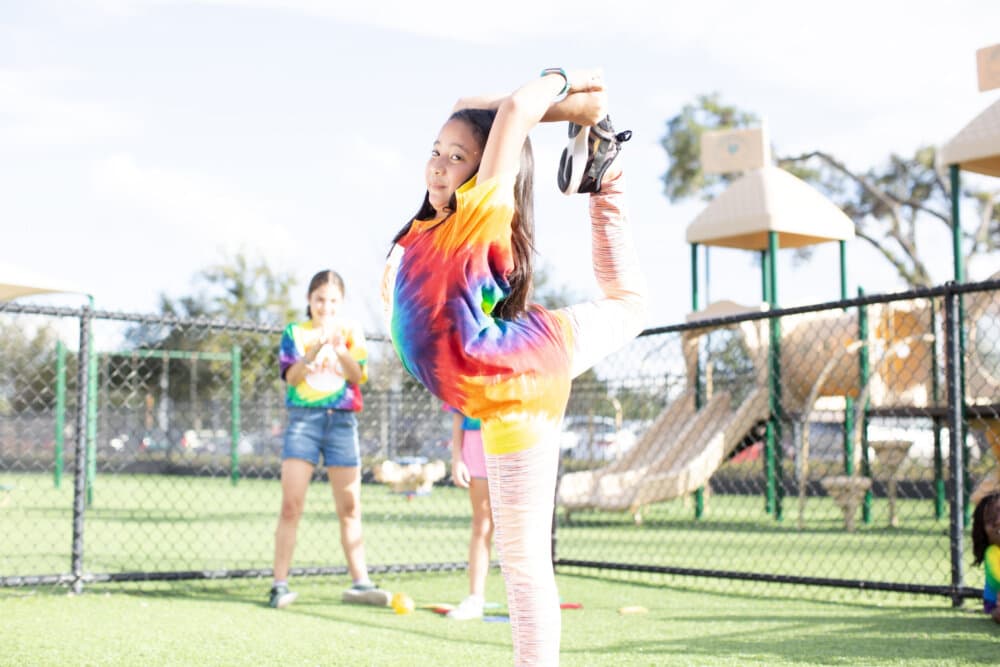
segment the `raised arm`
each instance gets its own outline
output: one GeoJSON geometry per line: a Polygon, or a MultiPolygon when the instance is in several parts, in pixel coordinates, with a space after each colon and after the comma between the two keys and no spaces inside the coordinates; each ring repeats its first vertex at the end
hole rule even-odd
{"type": "MultiPolygon", "coordinates": [[[[540,122],[572,122],[582,126],[591,126],[600,121],[607,113],[607,92],[602,90],[571,93],[561,100],[553,101],[542,117],[540,122]]],[[[510,96],[506,94],[488,94],[484,95],[464,97],[458,100],[453,108],[453,112],[472,108],[494,110],[498,109],[502,101],[510,96]]]]}
{"type": "MultiPolygon", "coordinates": [[[[591,98],[586,106],[587,100],[576,100],[556,111],[559,104],[553,104],[554,97],[568,84],[570,93],[603,92],[603,77],[600,70],[575,70],[567,73],[566,78],[557,73],[551,73],[528,82],[497,103],[497,115],[485,147],[478,174],[481,182],[498,174],[515,173],[518,168],[521,149],[530,131],[549,113],[561,116],[572,111],[577,112],[585,106],[590,108],[597,102],[599,107],[602,98],[591,98]]],[[[569,95],[560,104],[567,102],[574,95],[569,95]]]]}

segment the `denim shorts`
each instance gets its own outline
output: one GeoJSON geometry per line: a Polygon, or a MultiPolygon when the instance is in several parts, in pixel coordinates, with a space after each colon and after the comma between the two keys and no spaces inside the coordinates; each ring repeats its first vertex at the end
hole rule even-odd
{"type": "Polygon", "coordinates": [[[302,459],[318,465],[321,452],[325,466],[354,467],[360,465],[359,445],[356,416],[354,412],[334,409],[289,407],[288,426],[285,433],[281,459],[292,458],[302,459]]]}

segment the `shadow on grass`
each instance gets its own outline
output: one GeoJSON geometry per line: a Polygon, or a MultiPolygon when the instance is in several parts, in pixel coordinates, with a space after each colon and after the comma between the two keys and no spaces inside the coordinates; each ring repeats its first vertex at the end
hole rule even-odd
{"type": "MultiPolygon", "coordinates": [[[[309,594],[307,599],[299,598],[295,604],[279,611],[270,609],[267,599],[271,583],[270,578],[246,579],[236,582],[171,582],[150,590],[119,589],[111,585],[93,584],[89,589],[93,595],[101,595],[108,591],[137,599],[180,600],[209,603],[219,607],[219,617],[225,618],[228,609],[256,608],[268,614],[280,614],[283,619],[290,617],[309,618],[325,622],[349,624],[354,627],[387,633],[400,633],[436,643],[452,641],[465,646],[469,640],[466,624],[450,622],[428,610],[419,609],[412,613],[419,616],[427,615],[420,626],[400,624],[402,619],[389,608],[344,603],[340,598],[340,581],[318,577],[299,579],[309,594]],[[319,590],[329,586],[336,591],[333,595],[319,590]],[[425,628],[429,620],[437,629],[425,628]]],[[[510,649],[509,633],[505,633],[506,641],[493,640],[477,635],[476,645],[486,644],[502,651],[510,649]]],[[[507,609],[499,609],[490,613],[505,614],[507,609]]]]}
{"type": "Polygon", "coordinates": [[[604,655],[612,656],[623,653],[682,657],[709,665],[722,659],[794,662],[805,664],[904,664],[909,660],[930,664],[954,664],[955,660],[995,663],[998,644],[998,633],[995,625],[986,617],[974,618],[930,610],[882,609],[867,614],[837,615],[823,614],[811,615],[799,613],[756,615],[749,619],[742,613],[671,617],[663,639],[618,641],[601,646],[582,649],[564,645],[563,654],[604,655]],[[684,628],[692,625],[715,628],[710,634],[685,632],[684,628]],[[728,629],[748,624],[753,626],[745,630],[728,629]]]}
{"type": "MultiPolygon", "coordinates": [[[[888,609],[906,609],[906,600],[912,600],[915,594],[902,592],[879,592],[874,594],[888,596],[899,602],[888,603],[864,600],[817,598],[807,594],[815,589],[809,586],[766,582],[740,582],[743,586],[759,588],[766,587],[768,592],[742,590],[733,587],[733,583],[723,580],[711,579],[703,586],[628,579],[628,572],[609,572],[604,575],[589,574],[579,571],[559,569],[558,578],[586,580],[607,584],[632,586],[649,590],[660,590],[666,593],[684,593],[713,598],[716,602],[734,601],[745,604],[761,601],[784,603],[795,601],[833,608],[852,608],[884,611],[888,609]],[[727,587],[723,592],[716,588],[723,585],[727,587]]],[[[949,597],[919,596],[925,602],[940,601],[940,611],[948,614],[959,613],[951,608],[949,597]]],[[[854,589],[843,589],[845,593],[853,595],[864,594],[854,589]]],[[[920,609],[935,612],[934,607],[927,606],[920,609]]],[[[969,608],[964,608],[962,612],[970,612],[969,608]]],[[[981,604],[978,599],[974,604],[981,604]]]]}
{"type": "MultiPolygon", "coordinates": [[[[645,581],[623,581],[601,576],[559,573],[560,580],[579,580],[582,587],[605,599],[604,607],[592,606],[591,620],[604,629],[594,633],[595,625],[564,623],[562,651],[567,664],[615,664],[625,657],[648,656],[649,664],[769,664],[906,664],[909,660],[923,664],[993,663],[1000,643],[1000,628],[983,615],[969,610],[955,611],[942,602],[941,608],[906,606],[906,598],[895,604],[882,606],[872,602],[813,600],[799,587],[797,595],[767,594],[704,590],[693,586],[668,586],[645,581]],[[626,597],[642,588],[650,614],[623,620],[607,604],[607,589],[619,590],[626,597]],[[650,591],[663,593],[663,604],[650,605],[650,591]]],[[[379,643],[407,637],[441,646],[467,649],[470,641],[501,654],[510,650],[510,632],[446,622],[419,610],[411,620],[402,619],[386,609],[345,604],[340,601],[341,580],[319,576],[300,580],[305,594],[296,604],[280,612],[268,609],[266,602],[269,578],[233,581],[155,583],[141,589],[111,584],[89,585],[86,595],[99,596],[107,592],[134,598],[206,603],[220,623],[231,616],[242,617],[245,623],[267,622],[279,613],[282,623],[298,618],[356,627],[379,643]]],[[[440,580],[431,579],[424,588],[435,591],[440,580]]]]}

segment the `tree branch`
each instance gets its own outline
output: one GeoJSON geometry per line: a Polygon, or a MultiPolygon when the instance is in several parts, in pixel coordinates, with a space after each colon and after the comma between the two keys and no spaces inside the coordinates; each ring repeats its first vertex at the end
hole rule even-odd
{"type": "Polygon", "coordinates": [[[892,209],[895,202],[891,199],[886,197],[886,193],[875,187],[865,179],[851,171],[847,167],[830,155],[822,151],[814,151],[793,157],[783,158],[779,161],[795,162],[806,161],[815,157],[823,161],[859,185],[874,198],[882,202],[887,208],[892,209]]]}
{"type": "Polygon", "coordinates": [[[968,257],[970,258],[980,250],[987,252],[993,250],[993,243],[991,242],[989,230],[993,217],[994,204],[996,193],[991,192],[983,194],[983,198],[979,200],[980,208],[979,222],[974,233],[970,235],[973,241],[968,257]]]}
{"type": "Polygon", "coordinates": [[[885,243],[867,234],[861,230],[860,226],[856,225],[856,235],[870,244],[882,255],[911,286],[930,286],[929,278],[923,264],[909,253],[906,254],[913,262],[912,268],[890,250],[885,243]]]}
{"type": "MultiPolygon", "coordinates": [[[[878,188],[861,176],[853,172],[842,163],[829,154],[817,150],[793,157],[783,158],[782,161],[796,162],[809,160],[814,157],[824,162],[859,185],[864,191],[883,204],[890,213],[890,230],[887,235],[898,243],[912,263],[914,271],[905,269],[900,259],[881,246],[879,241],[873,237],[862,234],[860,225],[855,221],[856,233],[879,249],[883,254],[911,284],[928,284],[926,273],[917,255],[915,239],[903,234],[899,207],[902,203],[916,209],[926,210],[924,207],[905,202],[878,188]],[[922,277],[920,283],[912,282],[918,274],[922,277]]],[[[927,212],[940,218],[940,214],[928,210],[927,212]]]]}

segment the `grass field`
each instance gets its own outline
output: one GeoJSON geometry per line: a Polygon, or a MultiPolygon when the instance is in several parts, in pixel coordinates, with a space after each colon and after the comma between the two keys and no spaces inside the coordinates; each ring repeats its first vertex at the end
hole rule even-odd
{"type": "MultiPolygon", "coordinates": [[[[337,578],[304,578],[295,582],[301,598],[281,612],[265,607],[266,580],[130,585],[93,585],[76,597],[59,590],[15,591],[0,599],[0,664],[5,665],[416,665],[511,665],[509,623],[453,622],[424,610],[398,617],[391,610],[343,605],[338,598],[344,582],[337,578]]],[[[970,605],[956,610],[936,599],[885,595],[862,601],[825,602],[808,599],[808,589],[795,588],[796,596],[741,593],[739,583],[727,592],[704,592],[691,587],[612,580],[594,576],[558,576],[562,599],[581,603],[584,609],[563,611],[562,666],[716,665],[721,666],[888,665],[927,666],[995,664],[1000,646],[1000,628],[970,605]],[[619,607],[644,606],[648,612],[622,616],[619,607]]],[[[466,589],[464,573],[395,576],[381,581],[385,587],[410,594],[418,604],[459,599],[466,589]]],[[[499,574],[490,573],[487,599],[504,600],[499,574]]]]}
{"type": "MultiPolygon", "coordinates": [[[[357,665],[510,664],[510,630],[508,623],[453,623],[427,611],[397,617],[391,610],[343,605],[339,598],[345,577],[295,578],[301,600],[281,613],[266,607],[267,579],[157,583],[88,584],[82,595],[68,595],[64,587],[0,588],[0,665],[115,664],[314,664],[357,665]]],[[[1000,647],[1000,628],[977,612],[974,600],[955,610],[945,598],[629,573],[616,574],[563,568],[558,578],[563,600],[581,602],[585,609],[564,611],[562,665],[949,665],[994,663],[1000,647]],[[647,614],[620,615],[620,606],[645,606],[647,614]]],[[[901,501],[902,528],[885,528],[884,507],[876,502],[872,523],[852,535],[844,533],[841,516],[825,498],[810,499],[808,526],[800,532],[792,516],[778,523],[762,512],[760,496],[712,496],[705,519],[692,522],[691,508],[680,499],[649,508],[640,527],[627,515],[580,512],[558,530],[560,557],[885,581],[944,584],[949,581],[947,523],[933,520],[926,501],[901,501]]],[[[102,572],[269,568],[279,492],[276,480],[243,480],[236,486],[216,477],[100,475],[85,523],[85,572],[102,572]]],[[[459,562],[465,559],[469,513],[465,492],[445,486],[409,501],[373,484],[363,487],[364,518],[369,561],[374,564],[459,562]]],[[[72,488],[54,489],[50,476],[4,473],[0,479],[8,495],[0,511],[0,575],[54,574],[69,571],[72,488]]],[[[311,488],[296,555],[296,566],[336,566],[343,563],[328,486],[318,482],[311,488]]],[[[384,574],[376,578],[386,588],[408,592],[419,603],[456,602],[466,593],[466,573],[384,574]]],[[[498,572],[490,575],[488,597],[501,604],[505,597],[498,572]]],[[[976,586],[982,573],[973,569],[967,577],[976,586]]]]}
{"type": "MultiPolygon", "coordinates": [[[[843,517],[828,498],[810,498],[807,525],[799,531],[790,503],[785,520],[778,522],[763,512],[760,496],[714,495],[708,500],[705,518],[694,522],[691,508],[681,499],[648,507],[642,526],[636,526],[628,514],[577,512],[570,523],[560,519],[557,551],[559,558],[806,576],[941,585],[949,584],[951,569],[947,520],[934,520],[930,501],[899,500],[900,527],[888,528],[885,501],[874,502],[871,524],[850,535],[843,530],[843,517]]],[[[274,479],[243,479],[235,487],[225,478],[106,474],[97,478],[93,506],[86,511],[84,542],[84,571],[93,573],[192,570],[253,569],[270,567],[280,488],[274,479]]],[[[363,502],[366,545],[370,564],[463,562],[466,556],[470,514],[465,490],[437,486],[430,495],[407,500],[379,485],[363,485],[363,502]]],[[[0,512],[0,535],[9,536],[0,555],[0,576],[68,573],[70,565],[72,487],[67,483],[57,490],[48,475],[3,473],[0,480],[10,494],[0,512]]],[[[294,564],[305,567],[344,565],[328,485],[319,481],[311,486],[294,564]]],[[[981,571],[967,568],[966,585],[981,586],[981,571]]]]}

